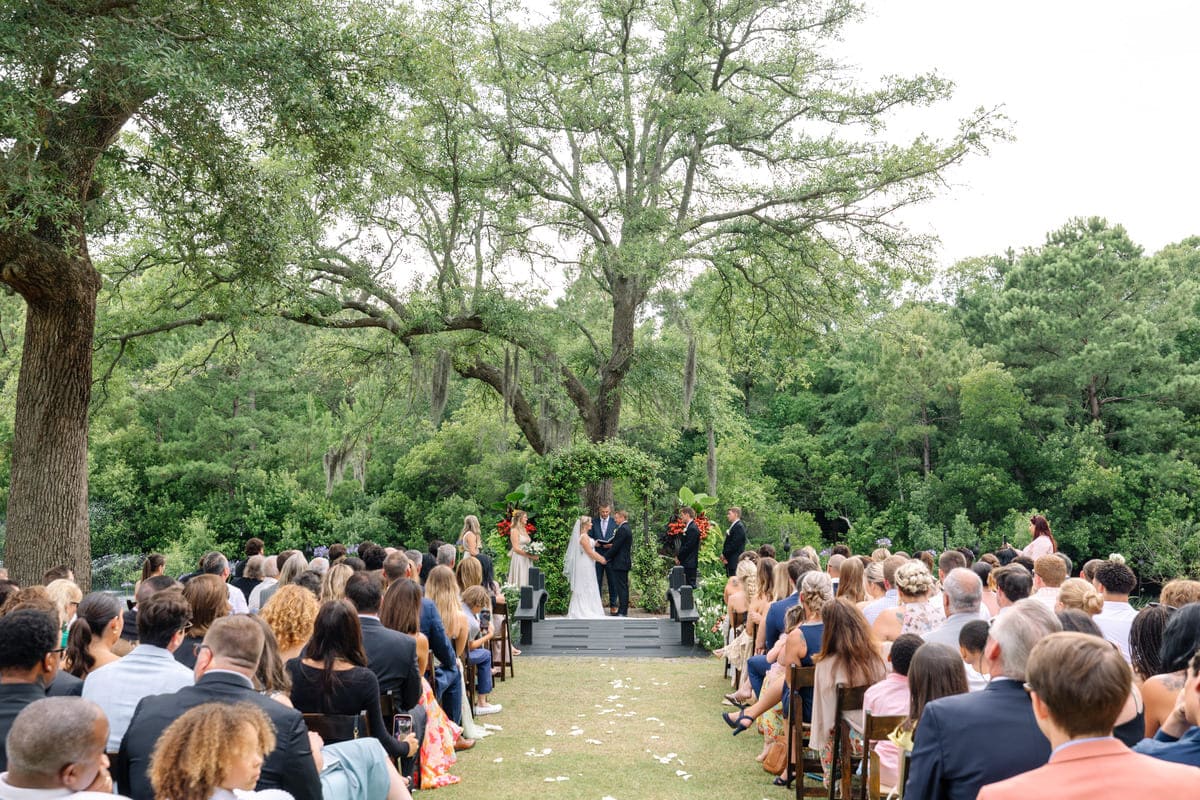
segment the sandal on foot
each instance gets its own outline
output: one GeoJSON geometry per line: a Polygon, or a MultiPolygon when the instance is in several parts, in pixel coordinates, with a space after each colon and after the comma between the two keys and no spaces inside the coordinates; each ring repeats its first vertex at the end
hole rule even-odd
{"type": "Polygon", "coordinates": [[[780,787],[790,787],[795,779],[794,771],[790,770],[784,775],[778,776],[773,780],[773,785],[780,787]]]}
{"type": "Polygon", "coordinates": [[[729,727],[733,729],[733,735],[735,736],[744,731],[750,728],[755,719],[743,711],[739,711],[737,718],[732,718],[729,713],[722,713],[722,718],[729,727]],[[747,725],[742,724],[743,720],[749,721],[747,725]]]}

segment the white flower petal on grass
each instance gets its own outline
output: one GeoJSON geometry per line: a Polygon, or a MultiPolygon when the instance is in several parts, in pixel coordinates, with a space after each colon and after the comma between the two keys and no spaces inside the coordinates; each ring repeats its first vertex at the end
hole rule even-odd
{"type": "Polygon", "coordinates": [[[586,743],[594,745],[603,745],[602,741],[595,739],[586,739],[585,742],[586,743]]]}
{"type": "Polygon", "coordinates": [[[504,757],[498,757],[493,760],[493,763],[502,763],[504,759],[502,758],[504,757]]]}
{"type": "Polygon", "coordinates": [[[659,740],[661,737],[657,735],[653,735],[649,737],[652,740],[659,740]]]}
{"type": "Polygon", "coordinates": [[[552,736],[556,735],[555,731],[551,729],[547,729],[545,732],[546,737],[547,736],[552,736]]]}
{"type": "Polygon", "coordinates": [[[544,755],[548,755],[552,752],[552,748],[543,748],[541,752],[543,756],[544,755]]]}
{"type": "Polygon", "coordinates": [[[644,718],[649,722],[662,722],[659,718],[652,716],[644,718]]]}
{"type": "Polygon", "coordinates": [[[483,723],[482,727],[486,730],[499,731],[503,731],[503,727],[499,725],[491,723],[483,723]]]}

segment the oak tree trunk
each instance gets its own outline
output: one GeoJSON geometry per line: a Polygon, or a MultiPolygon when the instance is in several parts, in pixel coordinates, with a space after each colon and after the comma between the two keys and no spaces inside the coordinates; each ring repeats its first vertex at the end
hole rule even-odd
{"type": "Polygon", "coordinates": [[[93,338],[99,278],[86,255],[63,255],[54,268],[54,285],[42,283],[43,292],[22,292],[28,301],[25,339],[16,398],[10,492],[8,502],[5,562],[13,579],[24,585],[38,583],[47,569],[63,563],[72,568],[83,590],[90,588],[90,558],[87,456],[92,369],[93,338]]]}

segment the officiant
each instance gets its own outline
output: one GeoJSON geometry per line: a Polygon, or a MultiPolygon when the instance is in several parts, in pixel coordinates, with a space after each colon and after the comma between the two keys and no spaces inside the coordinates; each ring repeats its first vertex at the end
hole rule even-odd
{"type": "MultiPolygon", "coordinates": [[[[607,559],[617,527],[617,522],[611,517],[611,506],[606,504],[600,506],[598,515],[593,518],[589,534],[594,541],[596,552],[607,559]]],[[[597,583],[602,603],[604,597],[606,580],[610,613],[614,615],[618,612],[619,601],[610,570],[609,564],[595,563],[597,583]]]]}

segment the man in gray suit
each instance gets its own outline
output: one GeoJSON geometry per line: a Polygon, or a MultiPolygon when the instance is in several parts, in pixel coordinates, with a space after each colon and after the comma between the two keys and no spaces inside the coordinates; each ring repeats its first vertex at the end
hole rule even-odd
{"type": "Polygon", "coordinates": [[[971,570],[964,568],[954,568],[947,574],[943,583],[943,601],[946,619],[943,625],[924,635],[925,641],[946,644],[958,649],[960,630],[970,621],[979,619],[979,610],[982,597],[982,584],[980,578],[971,570]]]}

